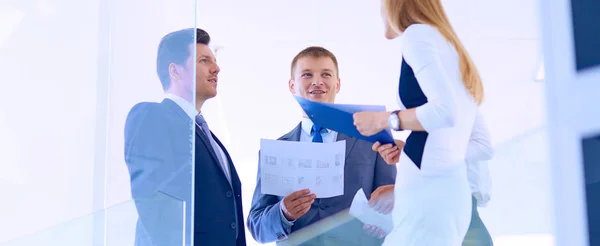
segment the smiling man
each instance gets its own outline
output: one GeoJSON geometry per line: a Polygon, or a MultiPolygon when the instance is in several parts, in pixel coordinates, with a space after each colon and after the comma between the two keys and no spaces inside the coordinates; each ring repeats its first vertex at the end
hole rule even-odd
{"type": "MultiPolygon", "coordinates": [[[[362,188],[367,196],[376,199],[377,195],[394,184],[396,173],[396,165],[387,165],[381,157],[371,149],[372,144],[315,125],[305,114],[297,126],[278,140],[288,141],[315,142],[328,143],[346,140],[346,160],[344,170],[344,194],[337,197],[318,199],[308,190],[300,190],[283,197],[261,194],[260,166],[258,172],[258,178],[248,219],[248,228],[255,240],[262,243],[284,240],[292,233],[310,225],[320,220],[349,208],[357,191],[362,188]]],[[[291,68],[291,78],[289,82],[289,89],[291,93],[309,100],[321,102],[334,103],[336,94],[340,91],[340,83],[337,59],[330,51],[321,47],[308,47],[300,52],[292,61],[291,68]]],[[[357,219],[344,224],[313,239],[302,245],[381,245],[384,234],[379,230],[374,230],[367,228],[357,219]]]]}

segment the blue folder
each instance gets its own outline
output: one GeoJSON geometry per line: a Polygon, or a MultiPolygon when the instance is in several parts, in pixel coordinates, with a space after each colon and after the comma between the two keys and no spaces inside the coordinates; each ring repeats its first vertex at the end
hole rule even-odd
{"type": "Polygon", "coordinates": [[[374,142],[378,141],[383,144],[391,143],[395,145],[393,137],[389,129],[384,130],[374,135],[368,137],[360,134],[354,124],[353,114],[357,112],[363,112],[367,111],[376,112],[381,112],[385,111],[385,106],[362,105],[337,104],[316,102],[305,99],[301,97],[295,96],[296,99],[309,118],[317,125],[343,134],[370,142],[374,142]]]}

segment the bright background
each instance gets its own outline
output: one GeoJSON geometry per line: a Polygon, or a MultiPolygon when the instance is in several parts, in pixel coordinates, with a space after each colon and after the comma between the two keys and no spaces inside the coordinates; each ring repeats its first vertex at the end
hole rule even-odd
{"type": "MultiPolygon", "coordinates": [[[[227,146],[243,183],[244,210],[247,216],[256,179],[257,159],[260,138],[277,138],[292,129],[300,121],[300,110],[287,88],[291,58],[308,45],[320,45],[332,51],[340,62],[341,90],[337,98],[337,103],[380,104],[393,110],[401,60],[399,41],[384,40],[378,1],[309,0],[303,1],[262,0],[252,1],[230,0],[208,1],[178,0],[81,1],[77,0],[5,0],[0,3],[0,72],[5,93],[0,99],[0,192],[4,197],[0,207],[0,245],[29,245],[37,239],[36,245],[70,245],[65,240],[77,229],[82,241],[96,241],[105,233],[96,226],[103,217],[120,219],[105,222],[107,236],[130,240],[137,216],[130,201],[128,173],[123,160],[123,125],[128,110],[138,101],[161,101],[161,88],[155,72],[156,48],[160,38],[167,32],[196,25],[213,35],[213,45],[221,47],[217,54],[221,72],[218,96],[208,102],[203,110],[213,130],[227,146]]],[[[496,245],[553,245],[550,187],[543,74],[538,74],[542,59],[538,19],[538,6],[535,0],[480,1],[474,0],[447,0],[444,4],[452,23],[480,70],[486,89],[486,99],[482,107],[497,150],[495,159],[489,163],[493,182],[493,195],[488,207],[480,209],[483,220],[494,237],[496,245]]],[[[255,242],[247,232],[249,245],[255,242]]]]}

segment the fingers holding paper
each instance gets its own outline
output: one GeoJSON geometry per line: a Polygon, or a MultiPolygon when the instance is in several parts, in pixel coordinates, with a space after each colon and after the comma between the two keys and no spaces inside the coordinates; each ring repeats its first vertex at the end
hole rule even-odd
{"type": "Polygon", "coordinates": [[[376,226],[367,224],[364,224],[363,228],[369,235],[374,237],[381,238],[385,237],[388,234],[380,228],[376,226]]]}
{"type": "Polygon", "coordinates": [[[299,218],[308,212],[312,204],[316,198],[316,195],[309,192],[311,191],[307,189],[303,189],[292,193],[285,197],[282,202],[282,208],[286,219],[291,220],[295,220],[299,218]]]}
{"type": "Polygon", "coordinates": [[[378,212],[382,214],[389,214],[393,210],[394,204],[394,196],[393,198],[394,185],[386,185],[378,187],[372,194],[369,201],[369,205],[378,212]]]}

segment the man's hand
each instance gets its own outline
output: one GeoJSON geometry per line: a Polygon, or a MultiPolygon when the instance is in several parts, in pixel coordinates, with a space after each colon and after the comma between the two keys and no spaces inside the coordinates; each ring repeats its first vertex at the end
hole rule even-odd
{"type": "Polygon", "coordinates": [[[292,193],[285,197],[282,201],[282,209],[287,220],[291,221],[299,218],[309,211],[312,204],[316,198],[316,194],[310,194],[310,189],[303,189],[305,190],[300,190],[292,193]]]}
{"type": "Polygon", "coordinates": [[[376,226],[365,224],[364,223],[363,229],[371,236],[381,238],[385,237],[387,234],[387,233],[378,227],[376,226]]]}
{"type": "Polygon", "coordinates": [[[403,141],[399,140],[395,140],[396,146],[391,145],[393,144],[387,144],[381,145],[381,143],[377,142],[373,143],[372,150],[378,152],[387,164],[392,165],[398,163],[401,151],[405,144],[403,141]]]}
{"type": "Polygon", "coordinates": [[[369,201],[369,205],[373,208],[380,213],[385,214],[390,214],[394,206],[394,198],[393,193],[394,189],[394,185],[385,185],[379,187],[372,193],[369,201]]]}

